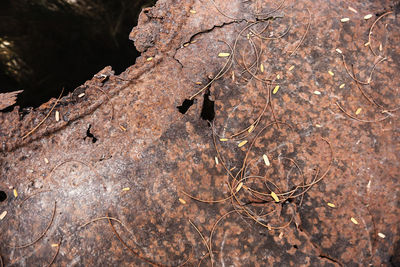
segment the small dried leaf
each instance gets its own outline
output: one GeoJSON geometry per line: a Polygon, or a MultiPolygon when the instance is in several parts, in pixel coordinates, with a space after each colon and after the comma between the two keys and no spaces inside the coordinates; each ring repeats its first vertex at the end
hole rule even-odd
{"type": "Polygon", "coordinates": [[[345,22],[347,22],[351,19],[347,18],[342,18],[340,21],[344,23],[345,22]]]}
{"type": "Polygon", "coordinates": [[[345,84],[343,82],[339,87],[340,89],[341,87],[341,89],[345,87],[345,84]]]}
{"type": "Polygon", "coordinates": [[[321,92],[319,91],[314,91],[314,94],[319,95],[321,95],[321,92]]]}
{"type": "Polygon", "coordinates": [[[228,139],[226,138],[220,138],[220,141],[223,142],[228,141],[228,139]]]}
{"type": "Polygon", "coordinates": [[[121,190],[123,191],[129,191],[130,189],[130,187],[126,187],[121,190]]]}
{"type": "Polygon", "coordinates": [[[180,203],[185,204],[187,203],[184,199],[180,198],[179,199],[180,203]]]}
{"type": "Polygon", "coordinates": [[[82,93],[78,95],[78,98],[83,98],[81,97],[85,96],[85,93],[82,93]]]}
{"type": "Polygon", "coordinates": [[[58,244],[51,244],[51,247],[58,247],[60,245],[58,244]]]}
{"type": "Polygon", "coordinates": [[[386,237],[386,235],[380,232],[378,234],[379,237],[384,238],[386,237]]]}
{"type": "Polygon", "coordinates": [[[327,205],[332,208],[335,208],[336,207],[335,204],[331,203],[328,202],[327,205]]]}
{"type": "Polygon", "coordinates": [[[276,94],[278,91],[280,87],[278,84],[277,87],[276,85],[273,91],[273,94],[276,94]]]}
{"type": "Polygon", "coordinates": [[[119,126],[122,131],[127,131],[127,130],[124,126],[120,125],[119,126]]]}
{"type": "Polygon", "coordinates": [[[370,44],[371,43],[367,42],[363,45],[365,46],[369,46],[370,44]]]}
{"type": "Polygon", "coordinates": [[[355,218],[351,217],[351,220],[354,224],[358,225],[359,224],[357,220],[355,218]]]}
{"type": "Polygon", "coordinates": [[[197,41],[198,40],[194,40],[189,43],[193,44],[197,42],[197,41]]]}
{"type": "Polygon", "coordinates": [[[198,85],[201,85],[203,83],[201,82],[194,82],[198,85]]]}
{"type": "Polygon", "coordinates": [[[215,162],[217,166],[219,163],[218,157],[216,155],[215,158],[215,162]]]}
{"type": "Polygon", "coordinates": [[[191,9],[189,12],[193,14],[196,14],[197,12],[195,10],[191,9]]]}
{"type": "Polygon", "coordinates": [[[341,54],[342,54],[342,50],[341,50],[338,48],[336,48],[336,52],[337,52],[341,54]]]}
{"type": "Polygon", "coordinates": [[[263,74],[264,70],[264,65],[262,63],[260,66],[260,70],[263,74]]]}
{"type": "Polygon", "coordinates": [[[368,19],[372,18],[373,15],[371,14],[366,15],[364,16],[364,20],[368,20],[368,19]]]}
{"type": "Polygon", "coordinates": [[[189,44],[191,43],[186,43],[182,45],[185,47],[189,46],[189,44]]]}
{"type": "Polygon", "coordinates": [[[18,193],[16,189],[14,189],[13,192],[15,198],[19,197],[18,196],[18,193]]]}
{"type": "Polygon", "coordinates": [[[263,160],[264,160],[266,166],[270,166],[270,162],[268,157],[265,153],[263,156],[263,160]]]}
{"type": "Polygon", "coordinates": [[[278,73],[276,77],[279,81],[280,78],[280,75],[278,73]]]}
{"type": "Polygon", "coordinates": [[[238,144],[238,147],[241,147],[245,145],[248,141],[246,140],[244,140],[238,144]]]}
{"type": "Polygon", "coordinates": [[[249,129],[248,130],[249,133],[251,133],[254,129],[255,128],[254,125],[251,125],[249,129]]]}
{"type": "Polygon", "coordinates": [[[154,60],[153,59],[153,57],[149,57],[145,60],[148,61],[154,60]]]}
{"type": "Polygon", "coordinates": [[[218,54],[218,57],[229,57],[230,55],[230,53],[228,53],[222,52],[218,54]]]}
{"type": "Polygon", "coordinates": [[[356,13],[358,13],[357,10],[356,10],[353,8],[349,6],[348,9],[353,12],[356,13]]]}
{"type": "Polygon", "coordinates": [[[243,186],[243,182],[240,182],[236,189],[236,192],[240,192],[239,191],[242,187],[243,186]]]}
{"type": "Polygon", "coordinates": [[[50,161],[46,158],[44,158],[45,163],[48,164],[49,162],[50,161]]]}
{"type": "Polygon", "coordinates": [[[327,72],[332,76],[334,76],[334,73],[330,70],[327,72]]]}
{"type": "Polygon", "coordinates": [[[271,197],[276,201],[274,202],[279,202],[280,201],[278,197],[275,192],[271,191],[271,197]]]}
{"type": "Polygon", "coordinates": [[[382,51],[383,49],[382,43],[380,43],[379,47],[379,51],[382,51]]]}
{"type": "Polygon", "coordinates": [[[319,124],[314,125],[318,128],[319,128],[323,127],[319,124]]]}
{"type": "Polygon", "coordinates": [[[291,66],[290,66],[288,70],[291,71],[293,70],[295,66],[293,65],[291,66]]]}
{"type": "Polygon", "coordinates": [[[355,113],[357,115],[361,113],[362,109],[363,108],[358,108],[355,113]]]}
{"type": "Polygon", "coordinates": [[[59,111],[56,111],[55,114],[55,119],[57,123],[60,119],[60,115],[59,111]]]}
{"type": "Polygon", "coordinates": [[[0,215],[0,220],[3,220],[7,214],[7,211],[3,211],[0,215]]]}

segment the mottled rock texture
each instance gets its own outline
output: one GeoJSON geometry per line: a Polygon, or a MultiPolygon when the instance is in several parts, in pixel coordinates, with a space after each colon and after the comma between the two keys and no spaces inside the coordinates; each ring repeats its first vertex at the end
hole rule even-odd
{"type": "Polygon", "coordinates": [[[392,1],[290,1],[284,2],[230,0],[195,0],[187,1],[159,0],[155,7],[144,10],[130,36],[142,55],[134,65],[117,77],[107,67],[69,95],[61,99],[41,126],[26,138],[21,138],[42,121],[54,105],[55,99],[24,115],[14,112],[0,114],[0,187],[9,197],[0,204],[0,212],[9,212],[0,223],[0,253],[5,266],[32,266],[49,264],[60,246],[53,264],[57,266],[146,266],[151,265],[121,245],[105,218],[80,227],[92,219],[109,215],[124,223],[112,222],[122,239],[140,256],[163,265],[179,265],[189,258],[186,266],[211,266],[204,242],[189,221],[208,239],[214,224],[220,217],[234,208],[230,200],[218,203],[203,203],[187,197],[182,190],[200,199],[217,200],[229,196],[228,175],[222,163],[235,175],[240,169],[254,137],[259,136],[248,154],[245,176],[261,176],[271,181],[264,188],[274,183],[284,192],[297,184],[310,183],[328,169],[332,157],[329,142],[333,152],[333,161],[325,177],[302,196],[279,204],[266,195],[263,202],[249,194],[249,188],[264,186],[249,178],[237,195],[239,201],[257,214],[258,222],[234,212],[223,218],[215,228],[211,247],[215,266],[391,266],[399,265],[399,172],[400,140],[398,115],[400,79],[400,20],[390,12],[377,22],[368,41],[369,29],[378,17],[393,9],[392,1]],[[196,97],[184,115],[177,108],[217,75],[230,57],[217,57],[220,52],[232,53],[230,46],[235,49],[235,58],[229,71],[196,97]],[[204,101],[216,112],[213,122],[215,141],[208,122],[200,118],[204,101]],[[251,131],[245,130],[243,139],[219,141],[251,125],[258,125],[251,131]],[[43,238],[27,248],[9,248],[34,242],[45,231],[43,238]],[[348,70],[344,67],[338,48],[343,52],[348,70]],[[262,157],[267,154],[271,164],[267,168],[262,157]],[[278,83],[280,87],[276,94],[269,94],[278,83]],[[359,85],[350,77],[353,69],[359,85]],[[262,79],[276,80],[271,86],[262,79]],[[283,123],[263,127],[276,120],[283,123]],[[250,141],[241,147],[237,146],[243,140],[250,141]],[[361,121],[349,117],[339,107],[361,121]],[[368,21],[363,18],[369,13],[373,15],[368,21]],[[263,111],[269,98],[272,104],[263,111]],[[13,194],[13,188],[19,193],[16,199],[13,194]],[[54,119],[56,110],[61,120],[54,119]],[[254,75],[244,71],[245,65],[254,75]],[[220,155],[216,165],[217,147],[220,155]]]}

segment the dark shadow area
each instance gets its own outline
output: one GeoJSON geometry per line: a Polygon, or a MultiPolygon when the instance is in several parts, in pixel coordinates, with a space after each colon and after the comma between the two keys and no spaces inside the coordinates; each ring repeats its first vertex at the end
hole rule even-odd
{"type": "Polygon", "coordinates": [[[210,122],[210,124],[213,120],[215,116],[214,103],[215,102],[210,99],[211,94],[209,90],[207,90],[203,97],[204,97],[203,104],[200,117],[204,120],[206,120],[210,122]]]}
{"type": "Polygon", "coordinates": [[[73,90],[106,66],[111,65],[117,74],[134,64],[136,58],[139,54],[136,50],[133,43],[128,38],[129,33],[137,23],[138,16],[142,8],[154,5],[156,0],[119,0],[115,1],[99,0],[6,0],[0,2],[0,93],[18,90],[25,90],[18,98],[17,104],[21,107],[36,107],[59,94],[64,86],[64,95],[73,90]]]}
{"type": "Polygon", "coordinates": [[[6,200],[7,199],[7,195],[4,191],[0,191],[0,202],[2,202],[6,200]]]}
{"type": "Polygon", "coordinates": [[[177,106],[178,111],[183,114],[185,114],[188,110],[194,103],[194,100],[186,99],[185,99],[182,104],[181,106],[177,106]]]}

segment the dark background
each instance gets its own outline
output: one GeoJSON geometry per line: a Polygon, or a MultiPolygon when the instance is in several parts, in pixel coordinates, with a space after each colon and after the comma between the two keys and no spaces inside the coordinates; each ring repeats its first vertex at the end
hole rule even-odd
{"type": "Polygon", "coordinates": [[[64,86],[64,95],[73,90],[106,66],[111,65],[117,74],[121,72],[134,63],[138,53],[128,35],[137,22],[138,15],[143,7],[155,5],[156,0],[10,0],[0,0],[0,93],[18,90],[25,90],[18,97],[18,104],[21,108],[36,107],[53,97],[57,97],[64,86]]]}

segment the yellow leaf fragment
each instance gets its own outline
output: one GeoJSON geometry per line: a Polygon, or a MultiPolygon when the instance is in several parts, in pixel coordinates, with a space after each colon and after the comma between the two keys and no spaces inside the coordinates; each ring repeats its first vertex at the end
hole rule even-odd
{"type": "Polygon", "coordinates": [[[216,155],[215,158],[215,162],[217,166],[219,163],[218,157],[216,155]]]}
{"type": "Polygon", "coordinates": [[[49,162],[50,161],[46,158],[44,158],[45,163],[48,164],[49,162]]]}
{"type": "Polygon", "coordinates": [[[338,48],[336,48],[336,52],[337,52],[341,54],[342,54],[342,50],[341,50],[338,48]]]}
{"type": "Polygon", "coordinates": [[[344,23],[349,21],[351,19],[347,18],[342,18],[340,21],[344,23]]]}
{"type": "Polygon", "coordinates": [[[189,46],[190,43],[186,43],[182,46],[186,47],[189,46]]]}
{"type": "Polygon", "coordinates": [[[319,124],[314,125],[318,128],[319,128],[323,127],[319,124]]]}
{"type": "Polygon", "coordinates": [[[222,52],[218,54],[218,57],[229,57],[230,55],[230,53],[222,52]]]}
{"type": "Polygon", "coordinates": [[[339,87],[340,89],[341,87],[341,89],[345,87],[345,84],[343,82],[339,87]]]}
{"type": "Polygon", "coordinates": [[[184,199],[180,198],[179,197],[179,202],[183,204],[186,204],[187,203],[184,199]]]}
{"type": "Polygon", "coordinates": [[[279,81],[280,78],[280,75],[278,73],[276,77],[279,81]]]}
{"type": "Polygon", "coordinates": [[[290,66],[288,70],[291,71],[294,69],[294,65],[290,66]]]}
{"type": "Polygon", "coordinates": [[[59,111],[56,111],[55,114],[55,119],[57,123],[60,119],[60,115],[59,111]]]}
{"type": "Polygon", "coordinates": [[[243,182],[240,182],[238,186],[236,188],[236,192],[239,192],[243,185],[243,182]]]}
{"type": "Polygon", "coordinates": [[[13,192],[15,198],[19,197],[18,196],[18,193],[16,189],[14,189],[13,192]]]}
{"type": "Polygon", "coordinates": [[[201,85],[203,83],[201,82],[194,82],[198,85],[201,85]]]}
{"type": "Polygon", "coordinates": [[[328,70],[328,73],[332,76],[334,76],[334,73],[330,70],[328,70]]]}
{"type": "Polygon", "coordinates": [[[370,45],[369,41],[368,43],[367,41],[364,45],[365,47],[370,45]]]}
{"type": "Polygon", "coordinates": [[[378,234],[379,237],[384,238],[386,237],[386,235],[380,232],[378,234]]]}
{"type": "Polygon", "coordinates": [[[3,220],[7,214],[7,211],[3,211],[0,215],[0,220],[3,220]]]}
{"type": "Polygon", "coordinates": [[[189,12],[193,14],[196,14],[197,12],[195,10],[191,9],[189,12]]]}
{"type": "Polygon", "coordinates": [[[145,60],[148,61],[154,60],[153,59],[153,57],[149,57],[145,60]]]}
{"type": "Polygon", "coordinates": [[[278,91],[280,87],[278,84],[277,87],[276,85],[273,91],[273,94],[276,94],[278,91]]]}
{"type": "Polygon", "coordinates": [[[54,244],[56,243],[52,244],[51,243],[51,247],[58,247],[60,245],[58,244],[54,244]]]}
{"type": "Polygon", "coordinates": [[[319,95],[321,95],[321,92],[319,91],[314,91],[314,94],[319,95]]]}
{"type": "Polygon", "coordinates": [[[351,221],[355,224],[358,225],[359,224],[357,220],[353,217],[351,217],[351,221]]]}
{"type": "Polygon", "coordinates": [[[265,154],[263,154],[263,159],[264,161],[266,166],[270,166],[270,162],[268,156],[265,154]]]}
{"type": "Polygon", "coordinates": [[[332,208],[335,208],[336,207],[335,204],[328,202],[327,205],[332,208]]]}
{"type": "Polygon", "coordinates": [[[348,9],[353,12],[356,13],[358,13],[357,10],[356,10],[353,8],[349,6],[348,9]]]}
{"type": "Polygon", "coordinates": [[[118,126],[120,127],[122,131],[127,131],[127,130],[124,126],[120,125],[118,126]]]}
{"type": "Polygon", "coordinates": [[[193,44],[197,42],[197,41],[198,40],[194,40],[189,43],[193,44]]]}
{"type": "Polygon", "coordinates": [[[251,133],[254,129],[255,128],[254,125],[251,125],[248,130],[249,133],[251,133]]]}
{"type": "Polygon", "coordinates": [[[379,47],[379,51],[382,51],[383,49],[382,43],[380,43],[379,47]]]}
{"type": "Polygon", "coordinates": [[[279,202],[280,201],[278,197],[275,192],[271,191],[271,196],[274,200],[275,202],[279,202]]]}
{"type": "Polygon", "coordinates": [[[263,74],[264,70],[264,65],[262,63],[260,66],[260,70],[263,74]]]}
{"type": "Polygon", "coordinates": [[[223,142],[228,141],[228,139],[226,138],[220,138],[220,141],[223,142]]]}
{"type": "Polygon", "coordinates": [[[364,20],[368,20],[368,19],[372,18],[373,15],[372,14],[368,14],[364,16],[364,20]]]}
{"type": "Polygon", "coordinates": [[[123,191],[129,191],[130,189],[130,187],[126,187],[121,190],[123,191]]]}
{"type": "Polygon", "coordinates": [[[363,108],[358,108],[355,113],[357,115],[361,113],[362,109],[363,108]]]}
{"type": "Polygon", "coordinates": [[[244,140],[238,144],[238,147],[241,147],[245,145],[248,141],[249,140],[244,140]]]}
{"type": "Polygon", "coordinates": [[[78,98],[83,98],[81,97],[85,96],[85,93],[82,93],[78,95],[78,98]]]}

